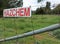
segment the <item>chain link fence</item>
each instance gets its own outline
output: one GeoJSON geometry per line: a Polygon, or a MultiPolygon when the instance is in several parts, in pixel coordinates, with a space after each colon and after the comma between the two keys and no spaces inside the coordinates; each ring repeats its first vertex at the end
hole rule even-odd
{"type": "MultiPolygon", "coordinates": [[[[34,30],[35,30],[46,27],[50,25],[55,24],[60,22],[60,16],[58,15],[32,15],[32,17],[30,18],[0,18],[0,39],[1,39],[5,38],[3,39],[10,37],[21,34],[32,31],[34,32],[34,30]]],[[[13,40],[8,41],[0,42],[0,44],[60,44],[60,39],[59,41],[60,35],[60,29],[58,29],[56,30],[47,32],[35,35],[23,38],[20,38],[13,40]]]]}
{"type": "MultiPolygon", "coordinates": [[[[34,30],[35,30],[46,27],[50,25],[60,23],[60,15],[59,14],[55,15],[51,14],[37,14],[39,15],[33,14],[32,17],[26,18],[27,17],[23,18],[3,18],[5,17],[1,18],[0,19],[0,39],[4,39],[10,37],[18,35],[32,31],[34,32],[34,30]]],[[[35,35],[22,38],[20,38],[13,40],[8,41],[0,42],[0,44],[60,44],[60,29],[56,29],[56,30],[42,33],[41,34],[37,34],[35,35]]],[[[13,2],[12,6],[14,4],[13,2]]],[[[17,5],[18,6],[21,4],[17,5]]],[[[36,7],[38,6],[33,6],[36,7]]],[[[18,3],[17,2],[17,4],[18,4],[18,3]]],[[[14,6],[15,8],[15,5],[14,6]]],[[[40,5],[39,6],[40,8],[40,5]]]]}

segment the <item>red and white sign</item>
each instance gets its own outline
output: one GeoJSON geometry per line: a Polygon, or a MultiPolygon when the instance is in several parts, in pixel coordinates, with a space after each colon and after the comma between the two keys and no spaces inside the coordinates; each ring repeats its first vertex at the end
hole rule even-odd
{"type": "Polygon", "coordinates": [[[21,7],[23,8],[20,7],[18,8],[14,8],[8,9],[4,9],[3,13],[3,17],[31,17],[31,8],[29,7],[25,8],[21,7]]]}

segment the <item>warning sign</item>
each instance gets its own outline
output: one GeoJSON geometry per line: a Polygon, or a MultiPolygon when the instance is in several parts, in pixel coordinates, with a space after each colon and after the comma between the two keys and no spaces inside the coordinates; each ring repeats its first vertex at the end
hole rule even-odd
{"type": "Polygon", "coordinates": [[[18,8],[14,8],[8,9],[4,9],[3,13],[3,17],[31,17],[31,8],[29,7],[24,7],[26,8],[22,7],[23,8],[20,7],[18,8]]]}

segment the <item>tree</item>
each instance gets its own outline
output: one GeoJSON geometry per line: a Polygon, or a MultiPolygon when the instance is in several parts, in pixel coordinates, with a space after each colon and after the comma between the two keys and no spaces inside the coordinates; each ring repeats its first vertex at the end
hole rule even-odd
{"type": "Polygon", "coordinates": [[[50,4],[51,6],[50,2],[46,2],[46,8],[49,9],[50,9],[50,4]]]}
{"type": "Polygon", "coordinates": [[[46,9],[45,13],[47,14],[50,14],[51,9],[50,8],[51,3],[50,2],[46,2],[46,3],[45,11],[46,9]]]}
{"type": "Polygon", "coordinates": [[[2,0],[0,0],[0,9],[2,6],[2,0]]]}
{"type": "Polygon", "coordinates": [[[39,7],[41,8],[37,8],[36,13],[37,14],[45,14],[45,7],[39,7]]]}
{"type": "Polygon", "coordinates": [[[10,7],[14,7],[12,8],[17,7],[22,7],[23,5],[23,0],[13,0],[9,1],[9,3],[10,7]]]}
{"type": "Polygon", "coordinates": [[[44,1],[42,0],[38,0],[38,2],[44,1]]]}
{"type": "Polygon", "coordinates": [[[36,14],[50,14],[51,9],[50,8],[50,2],[46,2],[46,7],[41,7],[36,10],[36,14]]]}
{"type": "Polygon", "coordinates": [[[56,14],[60,14],[60,4],[58,4],[52,11],[52,13],[56,14]]]}
{"type": "Polygon", "coordinates": [[[0,16],[2,16],[3,9],[7,8],[8,4],[8,0],[3,1],[5,0],[0,0],[0,6],[1,4],[0,9],[0,16]]]}

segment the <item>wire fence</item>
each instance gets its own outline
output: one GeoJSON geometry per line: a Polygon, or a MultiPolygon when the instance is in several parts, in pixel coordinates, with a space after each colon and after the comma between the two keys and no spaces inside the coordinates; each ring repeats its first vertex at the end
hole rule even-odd
{"type": "MultiPolygon", "coordinates": [[[[60,23],[60,16],[58,13],[57,15],[49,14],[46,15],[45,13],[45,15],[43,14],[40,15],[32,15],[32,17],[28,18],[24,17],[26,18],[15,18],[17,17],[13,18],[0,18],[0,40],[3,39],[14,36],[18,35],[32,31],[33,31],[34,34],[34,30],[35,30],[46,27],[53,24],[60,23]]],[[[57,30],[45,32],[40,34],[37,34],[35,35],[22,38],[16,38],[18,39],[8,41],[0,42],[0,44],[60,44],[60,29],[55,29],[57,30]]],[[[32,8],[36,7],[35,10],[37,7],[38,6],[40,9],[40,5],[35,5],[36,6],[31,6],[32,8]]],[[[14,6],[16,7],[18,6],[15,6],[15,3],[14,6]]],[[[43,6],[42,4],[41,6],[43,6]]]]}
{"type": "MultiPolygon", "coordinates": [[[[12,36],[19,35],[19,34],[22,34],[27,32],[33,31],[34,34],[34,30],[37,30],[37,29],[43,28],[43,27],[49,26],[49,25],[56,24],[56,23],[60,23],[60,16],[59,15],[32,15],[32,17],[31,18],[0,18],[0,21],[2,21],[0,22],[0,39],[3,39],[4,38],[5,39],[5,38],[12,37],[12,36]]],[[[29,36],[29,37],[25,37],[25,38],[19,38],[15,40],[5,41],[4,42],[0,42],[0,44],[60,44],[60,40],[59,39],[60,36],[57,37],[57,35],[60,35],[59,33],[57,33],[58,32],[60,31],[60,29],[58,29],[54,31],[49,31],[49,32],[46,32],[41,34],[37,34],[37,35],[29,36]],[[54,35],[54,33],[57,33],[57,34],[54,35]],[[57,32],[56,31],[57,31],[57,32]]]]}

